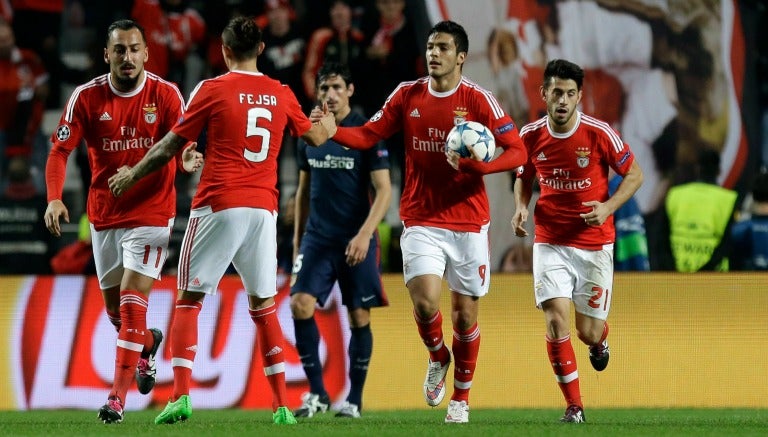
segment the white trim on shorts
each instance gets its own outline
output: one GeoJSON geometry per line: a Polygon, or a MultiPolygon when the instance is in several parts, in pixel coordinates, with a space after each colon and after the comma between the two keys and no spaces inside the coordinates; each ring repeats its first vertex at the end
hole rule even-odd
{"type": "Polygon", "coordinates": [[[179,259],[177,285],[180,290],[205,293],[213,295],[217,293],[218,284],[232,262],[242,280],[247,294],[261,298],[274,297],[277,293],[277,268],[276,213],[264,209],[244,207],[230,208],[215,212],[209,207],[192,210],[182,243],[179,259]]]}
{"type": "Polygon", "coordinates": [[[92,223],[90,227],[95,265],[100,287],[103,290],[118,287],[121,283],[126,268],[157,280],[161,278],[161,272],[168,255],[168,250],[174,219],[170,218],[167,226],[145,226],[133,228],[116,228],[97,231],[92,223]]]}
{"type": "Polygon", "coordinates": [[[589,250],[566,246],[541,243],[533,243],[533,274],[536,305],[540,309],[543,302],[553,298],[561,297],[571,299],[577,312],[601,320],[607,320],[610,309],[613,291],[613,244],[604,245],[601,250],[589,250]]]}
{"type": "Polygon", "coordinates": [[[488,293],[490,280],[490,256],[488,236],[489,222],[478,232],[462,232],[427,226],[413,226],[405,228],[401,237],[401,247],[403,258],[403,268],[405,284],[416,277],[430,274],[445,278],[451,290],[464,295],[480,297],[488,293]]]}

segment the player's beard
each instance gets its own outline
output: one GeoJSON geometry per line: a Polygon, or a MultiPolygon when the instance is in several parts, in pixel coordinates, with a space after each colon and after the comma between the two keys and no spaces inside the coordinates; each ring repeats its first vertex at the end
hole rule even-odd
{"type": "Polygon", "coordinates": [[[114,84],[116,88],[123,90],[129,90],[133,89],[137,85],[139,78],[140,74],[138,74],[134,77],[127,76],[123,77],[116,75],[113,76],[114,84]]]}

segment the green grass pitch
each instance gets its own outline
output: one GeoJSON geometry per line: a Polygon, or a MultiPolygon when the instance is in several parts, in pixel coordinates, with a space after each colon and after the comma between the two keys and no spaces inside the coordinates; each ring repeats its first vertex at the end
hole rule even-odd
{"type": "Polygon", "coordinates": [[[171,425],[154,425],[155,410],[128,411],[122,424],[104,425],[96,417],[96,411],[68,410],[13,412],[0,412],[0,436],[194,436],[198,437],[251,435],[288,436],[364,436],[368,437],[389,436],[470,436],[475,437],[498,436],[762,436],[768,435],[768,409],[586,409],[587,424],[562,424],[558,422],[563,410],[539,409],[499,409],[471,410],[469,424],[443,424],[444,407],[429,410],[389,411],[365,411],[361,420],[335,418],[332,413],[321,414],[311,419],[300,419],[296,426],[279,426],[271,423],[271,412],[262,410],[194,410],[191,420],[171,425]]]}

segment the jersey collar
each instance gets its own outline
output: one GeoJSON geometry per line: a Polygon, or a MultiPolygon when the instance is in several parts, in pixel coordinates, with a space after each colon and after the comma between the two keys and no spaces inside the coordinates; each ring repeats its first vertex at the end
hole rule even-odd
{"type": "Polygon", "coordinates": [[[146,83],[148,74],[145,69],[144,73],[143,78],[136,88],[128,92],[124,92],[120,91],[113,86],[111,79],[111,73],[108,73],[108,83],[111,90],[115,95],[122,97],[132,97],[140,93],[143,89],[146,83]]]}
{"type": "Polygon", "coordinates": [[[547,129],[550,135],[555,138],[567,138],[574,134],[580,125],[581,117],[581,112],[577,109],[574,114],[577,118],[573,128],[569,131],[565,133],[557,133],[552,130],[548,119],[546,123],[547,129]]]}

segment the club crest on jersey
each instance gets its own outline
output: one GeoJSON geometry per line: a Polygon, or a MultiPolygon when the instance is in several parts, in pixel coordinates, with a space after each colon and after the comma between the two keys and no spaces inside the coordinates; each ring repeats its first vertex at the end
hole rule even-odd
{"type": "Polygon", "coordinates": [[[588,147],[578,147],[576,150],[577,159],[576,161],[577,165],[581,168],[586,168],[589,164],[589,156],[591,152],[588,147]]]}
{"type": "Polygon", "coordinates": [[[457,125],[466,121],[466,117],[468,113],[467,109],[465,108],[459,107],[453,110],[454,115],[453,120],[454,125],[457,125]]]}
{"type": "Polygon", "coordinates": [[[157,118],[157,109],[156,104],[152,103],[150,104],[144,105],[143,109],[144,113],[144,118],[147,123],[152,124],[156,122],[157,118]]]}

